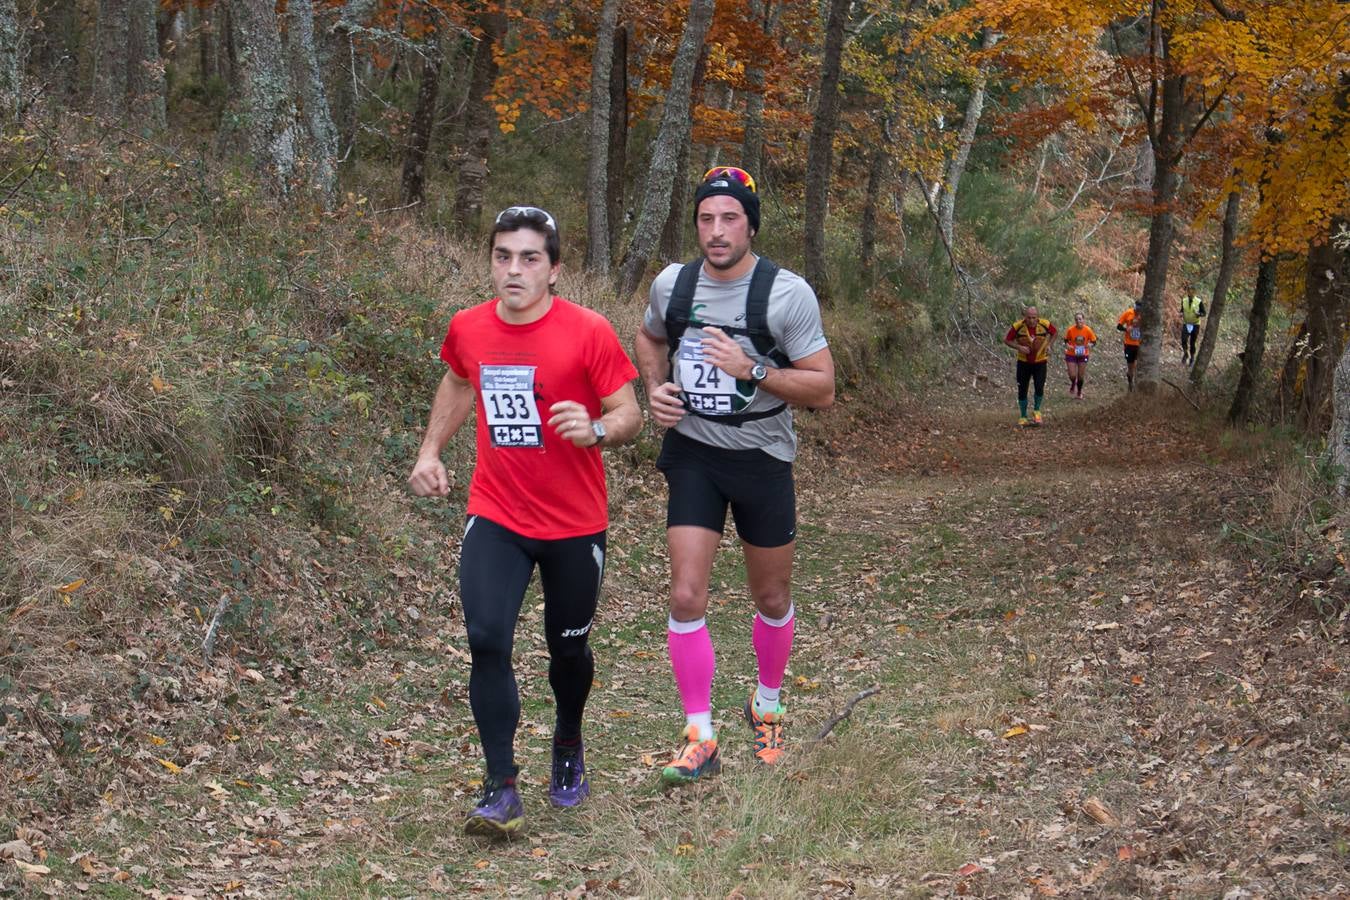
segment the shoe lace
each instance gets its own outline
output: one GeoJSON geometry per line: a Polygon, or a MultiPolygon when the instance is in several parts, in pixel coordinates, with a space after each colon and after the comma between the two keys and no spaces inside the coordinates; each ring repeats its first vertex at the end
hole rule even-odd
{"type": "Polygon", "coordinates": [[[710,752],[706,742],[690,739],[687,734],[685,741],[673,762],[674,765],[682,767],[697,768],[705,759],[710,752]]]}
{"type": "Polygon", "coordinates": [[[781,726],[776,717],[765,716],[761,718],[757,716],[754,722],[755,742],[757,751],[776,746],[781,740],[781,726]]]}
{"type": "Polygon", "coordinates": [[[493,805],[500,799],[501,794],[506,786],[504,783],[489,779],[484,782],[482,799],[479,805],[481,807],[485,807],[493,805]]]}

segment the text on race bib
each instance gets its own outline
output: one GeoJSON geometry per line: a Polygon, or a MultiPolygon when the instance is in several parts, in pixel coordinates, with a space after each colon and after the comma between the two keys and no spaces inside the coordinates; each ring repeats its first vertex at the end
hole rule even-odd
{"type": "Polygon", "coordinates": [[[701,339],[687,334],[681,337],[677,358],[680,387],[691,410],[707,415],[723,415],[733,413],[735,399],[741,396],[737,389],[736,379],[705,358],[701,339]]]}
{"type": "Polygon", "coordinates": [[[494,447],[516,447],[537,448],[543,446],[542,423],[534,395],[535,366],[504,366],[483,364],[480,368],[481,397],[491,442],[494,447]]]}
{"type": "Polygon", "coordinates": [[[1074,346],[1074,355],[1081,357],[1087,355],[1087,349],[1085,345],[1079,344],[1074,346]]]}
{"type": "Polygon", "coordinates": [[[1140,340],[1141,331],[1140,327],[1136,326],[1131,326],[1129,330],[1129,334],[1132,340],[1140,340]]]}

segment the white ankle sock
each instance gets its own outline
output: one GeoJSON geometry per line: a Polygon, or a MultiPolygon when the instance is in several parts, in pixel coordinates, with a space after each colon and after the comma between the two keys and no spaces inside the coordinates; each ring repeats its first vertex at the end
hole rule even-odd
{"type": "Polygon", "coordinates": [[[754,700],[755,711],[761,716],[768,713],[776,712],[779,704],[780,689],[767,687],[761,683],[757,688],[754,700]]]}
{"type": "Polygon", "coordinates": [[[700,713],[690,714],[686,714],[686,727],[692,726],[696,728],[698,732],[699,741],[715,739],[710,711],[700,713]]]}

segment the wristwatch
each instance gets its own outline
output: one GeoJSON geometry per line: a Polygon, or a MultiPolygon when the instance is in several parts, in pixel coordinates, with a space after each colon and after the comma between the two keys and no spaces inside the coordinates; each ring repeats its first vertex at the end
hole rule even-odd
{"type": "Polygon", "coordinates": [[[602,443],[606,436],[606,429],[601,419],[595,419],[591,421],[591,429],[596,439],[594,447],[602,443]]]}
{"type": "Polygon", "coordinates": [[[758,363],[753,365],[750,371],[750,376],[749,380],[752,385],[757,385],[767,377],[767,368],[762,364],[758,363]]]}

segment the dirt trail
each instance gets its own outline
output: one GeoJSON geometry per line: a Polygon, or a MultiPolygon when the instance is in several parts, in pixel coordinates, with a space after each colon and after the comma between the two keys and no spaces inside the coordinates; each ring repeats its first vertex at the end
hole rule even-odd
{"type": "Polygon", "coordinates": [[[884,471],[892,478],[861,477],[855,490],[816,507],[834,529],[888,528],[901,540],[937,531],[950,537],[930,568],[946,585],[931,623],[949,642],[981,642],[990,652],[964,657],[975,694],[995,683],[1006,689],[991,701],[937,717],[940,726],[967,733],[981,745],[962,760],[969,768],[928,799],[981,835],[982,853],[949,879],[936,874],[926,885],[936,893],[970,896],[1132,895],[1350,897],[1350,688],[1345,617],[1324,627],[1300,601],[1291,578],[1268,572],[1230,536],[1260,530],[1267,484],[1257,468],[1226,457],[1179,398],[1122,396],[1114,385],[1088,386],[1089,401],[1072,401],[1052,378],[1045,427],[1018,430],[1011,386],[976,379],[895,423],[865,422],[827,450],[845,470],[884,471]],[[997,725],[980,722],[990,705],[999,707],[997,725]]]}

